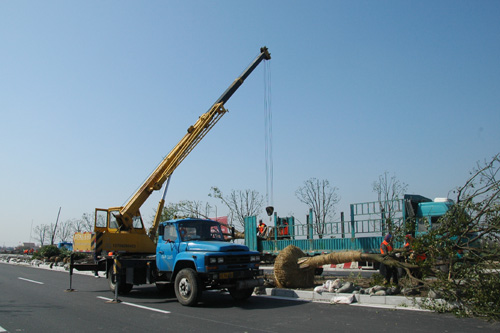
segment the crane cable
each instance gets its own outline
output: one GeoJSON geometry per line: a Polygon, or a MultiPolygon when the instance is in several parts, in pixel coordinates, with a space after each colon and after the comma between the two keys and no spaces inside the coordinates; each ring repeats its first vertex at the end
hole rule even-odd
{"type": "Polygon", "coordinates": [[[264,68],[264,106],[265,128],[265,157],[266,179],[266,199],[268,206],[266,210],[270,217],[274,211],[273,194],[274,189],[273,186],[273,150],[272,143],[273,139],[272,132],[272,120],[271,97],[271,71],[270,62],[266,60],[264,68]]]}

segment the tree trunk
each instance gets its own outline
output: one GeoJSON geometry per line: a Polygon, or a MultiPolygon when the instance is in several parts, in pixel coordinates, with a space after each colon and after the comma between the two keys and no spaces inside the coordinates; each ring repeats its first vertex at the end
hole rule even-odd
{"type": "Polygon", "coordinates": [[[379,262],[389,266],[401,267],[408,271],[411,268],[416,268],[417,266],[398,261],[388,256],[384,256],[380,254],[369,254],[358,251],[353,251],[333,252],[328,254],[311,257],[307,257],[298,247],[290,245],[280,252],[275,261],[274,268],[274,274],[277,286],[280,288],[309,288],[314,286],[314,269],[327,264],[337,264],[351,262],[367,261],[372,262],[379,262]]]}

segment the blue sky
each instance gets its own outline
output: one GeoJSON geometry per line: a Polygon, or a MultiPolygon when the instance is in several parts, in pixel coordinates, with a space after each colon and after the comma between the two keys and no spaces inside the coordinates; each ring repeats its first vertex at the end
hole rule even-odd
{"type": "MultiPolygon", "coordinates": [[[[336,210],[347,212],[349,203],[377,200],[371,185],[385,170],[410,186],[408,191],[433,198],[447,196],[450,190],[464,183],[477,161],[491,158],[500,148],[500,1],[84,1],[1,1],[0,6],[0,108],[1,116],[0,172],[0,245],[12,246],[29,240],[31,226],[54,223],[61,206],[61,220],[75,219],[100,207],[123,205],[172,147],[258,54],[260,46],[267,46],[271,52],[274,182],[274,205],[280,216],[294,215],[303,221],[308,209],[295,198],[295,192],[308,178],[328,179],[342,198],[336,210]]],[[[229,111],[175,172],[166,201],[195,200],[216,203],[219,216],[225,212],[223,206],[207,197],[212,185],[224,191],[253,189],[265,195],[264,112],[264,68],[261,64],[226,104],[229,111]]],[[[141,208],[144,218],[150,220],[161,194],[157,193],[141,208]]]]}

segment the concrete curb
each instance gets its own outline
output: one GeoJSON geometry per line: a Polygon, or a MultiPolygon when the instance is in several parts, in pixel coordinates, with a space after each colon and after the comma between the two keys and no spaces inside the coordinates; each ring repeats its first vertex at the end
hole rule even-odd
{"type": "Polygon", "coordinates": [[[313,291],[294,290],[290,289],[266,288],[261,290],[257,296],[271,297],[275,297],[287,299],[293,299],[303,301],[336,304],[331,300],[335,297],[349,297],[354,296],[354,301],[349,305],[372,306],[396,309],[401,309],[425,311],[429,311],[422,308],[420,305],[424,300],[420,297],[388,296],[375,296],[356,294],[332,293],[324,292],[320,294],[313,291]]]}

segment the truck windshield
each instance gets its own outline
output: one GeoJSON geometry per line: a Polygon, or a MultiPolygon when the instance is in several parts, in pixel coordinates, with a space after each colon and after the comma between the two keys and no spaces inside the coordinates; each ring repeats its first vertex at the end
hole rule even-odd
{"type": "Polygon", "coordinates": [[[440,224],[440,220],[442,216],[432,216],[431,219],[431,228],[438,228],[440,224]]]}
{"type": "Polygon", "coordinates": [[[427,232],[429,228],[438,228],[440,224],[440,218],[443,216],[439,215],[441,216],[431,216],[430,219],[430,225],[429,222],[429,216],[424,217],[420,218],[417,219],[418,225],[418,232],[420,233],[427,232]]]}
{"type": "Polygon", "coordinates": [[[224,237],[220,227],[220,223],[213,221],[207,221],[200,220],[196,221],[184,221],[179,223],[179,234],[182,241],[197,240],[202,240],[209,241],[213,240],[220,241],[224,241],[224,237]]]}

